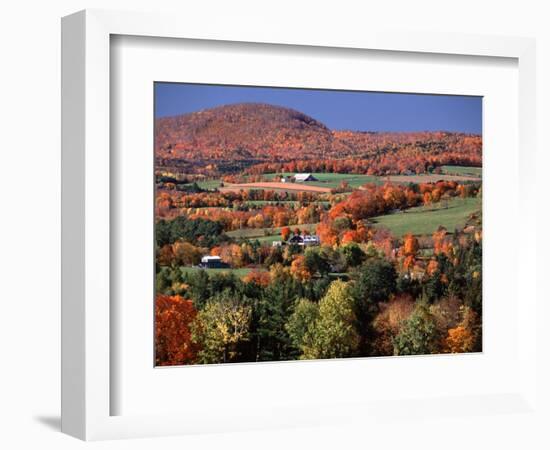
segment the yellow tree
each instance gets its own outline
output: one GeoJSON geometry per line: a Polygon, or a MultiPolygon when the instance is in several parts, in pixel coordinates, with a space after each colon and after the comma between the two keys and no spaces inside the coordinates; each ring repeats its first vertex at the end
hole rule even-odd
{"type": "Polygon", "coordinates": [[[201,258],[202,253],[200,249],[187,242],[178,241],[173,244],[172,247],[173,252],[176,263],[186,265],[195,265],[199,263],[201,258]]]}
{"type": "Polygon", "coordinates": [[[249,329],[251,317],[251,308],[240,304],[235,300],[221,296],[221,298],[208,301],[203,309],[199,312],[195,321],[192,326],[193,341],[200,345],[202,349],[198,352],[197,361],[204,363],[214,363],[229,362],[235,360],[238,355],[238,344],[249,340],[249,329]]]}
{"type": "Polygon", "coordinates": [[[448,330],[444,343],[444,351],[451,353],[461,353],[481,351],[481,328],[478,316],[473,310],[466,306],[461,307],[462,320],[457,326],[448,330]]]}

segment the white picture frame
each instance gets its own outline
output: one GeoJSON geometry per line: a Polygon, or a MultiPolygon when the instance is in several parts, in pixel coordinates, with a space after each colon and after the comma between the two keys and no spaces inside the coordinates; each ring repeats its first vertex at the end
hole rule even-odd
{"type": "MultiPolygon", "coordinates": [[[[110,304],[112,289],[110,277],[111,251],[111,185],[114,175],[111,170],[110,149],[112,142],[110,115],[111,101],[111,36],[116,35],[201,40],[205,41],[294,45],[302,48],[357,49],[427,55],[438,54],[517,59],[519,84],[518,110],[519,158],[518,210],[523,215],[522,230],[534,229],[533,180],[529,175],[535,171],[535,43],[533,39],[426,33],[427,34],[353,30],[335,37],[313,26],[300,30],[284,30],[251,24],[218,23],[207,28],[199,19],[167,15],[88,10],[64,18],[62,24],[62,147],[62,430],[66,433],[87,440],[156,436],[215,431],[227,431],[316,424],[382,416],[387,420],[401,420],[391,409],[395,403],[380,401],[370,404],[351,402],[322,406],[304,403],[301,407],[278,405],[272,415],[260,412],[246,422],[239,423],[239,414],[230,420],[224,420],[225,410],[220,407],[220,413],[112,415],[113,391],[118,388],[112,379],[112,337],[116,332],[110,304]]],[[[519,358],[521,365],[515,390],[487,396],[479,395],[461,398],[402,399],[406,411],[412,416],[419,414],[430,404],[444,415],[497,414],[505,410],[524,415],[536,415],[542,406],[537,403],[536,331],[535,268],[518,265],[517,284],[526,296],[518,305],[517,328],[519,358]]],[[[517,250],[520,260],[536,261],[536,241],[533,233],[523,233],[522,246],[517,250]]],[[[491,426],[498,430],[498,421],[491,426]]]]}

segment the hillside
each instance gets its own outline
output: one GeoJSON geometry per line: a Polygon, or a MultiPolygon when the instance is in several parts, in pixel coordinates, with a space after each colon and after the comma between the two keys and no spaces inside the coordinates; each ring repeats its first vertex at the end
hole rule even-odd
{"type": "Polygon", "coordinates": [[[289,171],[304,170],[321,172],[343,170],[347,172],[377,174],[414,172],[423,173],[429,166],[434,167],[446,164],[481,166],[481,136],[446,132],[420,132],[408,133],[331,130],[320,122],[296,110],[267,104],[244,103],[224,106],[177,116],[157,119],[155,125],[155,155],[160,166],[189,165],[202,166],[201,172],[212,171],[230,172],[232,166],[240,171],[245,169],[250,173],[262,173],[283,170],[289,171]]]}
{"type": "Polygon", "coordinates": [[[306,115],[294,110],[277,106],[262,104],[245,103],[225,106],[174,117],[157,119],[155,141],[157,156],[164,158],[176,158],[191,159],[201,155],[202,159],[210,159],[214,160],[225,159],[242,160],[274,158],[288,159],[289,149],[302,151],[309,154],[313,152],[320,154],[332,148],[332,133],[326,126],[306,115]]]}

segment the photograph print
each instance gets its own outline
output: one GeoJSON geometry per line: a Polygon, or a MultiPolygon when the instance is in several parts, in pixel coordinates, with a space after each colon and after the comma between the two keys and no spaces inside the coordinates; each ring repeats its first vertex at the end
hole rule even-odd
{"type": "Polygon", "coordinates": [[[155,82],[154,88],[155,266],[155,366],[170,366],[482,352],[482,97],[155,82]]]}

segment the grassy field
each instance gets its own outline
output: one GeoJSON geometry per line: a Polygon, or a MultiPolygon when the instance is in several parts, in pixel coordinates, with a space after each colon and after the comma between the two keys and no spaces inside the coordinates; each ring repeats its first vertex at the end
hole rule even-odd
{"type": "Polygon", "coordinates": [[[468,176],[482,178],[482,167],[454,166],[441,166],[442,172],[446,174],[459,175],[468,176]]]}
{"type": "MultiPolygon", "coordinates": [[[[387,181],[388,177],[384,177],[356,174],[330,173],[311,173],[318,181],[299,183],[305,186],[315,186],[333,189],[339,187],[342,181],[346,181],[351,188],[357,188],[367,183],[383,184],[387,181]]],[[[455,179],[458,181],[467,181],[468,177],[477,178],[481,178],[482,169],[479,167],[455,166],[442,166],[441,168],[443,173],[447,179],[455,179]]],[[[442,177],[432,174],[427,174],[423,175],[397,176],[389,176],[390,181],[401,183],[416,182],[425,182],[436,181],[442,177]]],[[[200,181],[196,182],[200,188],[212,190],[220,187],[220,179],[200,181]]],[[[268,173],[263,175],[266,179],[270,180],[277,174],[273,173],[268,173]]],[[[294,173],[284,173],[285,177],[295,175],[294,173]]]]}
{"type": "Polygon", "coordinates": [[[459,182],[472,181],[476,181],[480,179],[477,177],[464,175],[454,174],[431,174],[427,174],[409,175],[392,175],[384,177],[380,177],[380,179],[385,181],[389,181],[393,183],[405,184],[412,183],[434,183],[441,180],[448,181],[455,181],[459,182]]]}
{"type": "MultiPolygon", "coordinates": [[[[273,228],[245,228],[237,230],[227,232],[226,234],[231,237],[236,238],[257,239],[261,242],[272,242],[280,239],[280,235],[281,227],[275,227],[273,228]]],[[[311,232],[314,232],[318,224],[306,224],[302,225],[295,225],[289,226],[292,230],[297,227],[303,230],[307,230],[311,232]]]]}
{"type": "MultiPolygon", "coordinates": [[[[212,190],[217,189],[220,185],[221,180],[217,179],[213,180],[197,181],[196,183],[201,189],[208,190],[212,190]]],[[[195,183],[189,183],[182,185],[185,186],[191,186],[195,183]]]]}
{"type": "MultiPolygon", "coordinates": [[[[328,173],[311,173],[318,181],[299,183],[308,186],[314,186],[325,187],[333,189],[339,187],[342,181],[346,181],[350,187],[356,189],[367,183],[373,183],[378,185],[382,185],[388,181],[401,184],[414,183],[435,182],[441,180],[467,181],[481,177],[481,168],[473,167],[451,166],[443,166],[443,174],[439,175],[435,174],[405,175],[375,176],[356,174],[328,173]]],[[[275,177],[274,172],[263,176],[270,178],[275,177]]],[[[284,173],[284,176],[290,176],[295,175],[292,173],[284,173]]]]}
{"type": "Polygon", "coordinates": [[[427,208],[423,206],[409,209],[402,212],[377,217],[372,220],[379,226],[387,227],[395,236],[400,237],[408,233],[416,235],[428,235],[433,233],[440,225],[445,227],[450,232],[463,226],[471,213],[481,210],[481,199],[475,198],[468,198],[464,199],[456,198],[448,202],[448,209],[443,209],[442,204],[437,204],[427,208]]]}
{"type": "Polygon", "coordinates": [[[266,181],[264,182],[256,182],[237,184],[227,184],[223,187],[219,188],[220,192],[238,192],[242,190],[269,190],[277,192],[288,192],[292,193],[306,191],[317,193],[331,193],[331,188],[327,186],[319,186],[309,183],[302,183],[280,182],[266,181]]]}
{"type": "MultiPolygon", "coordinates": [[[[366,175],[354,174],[326,173],[311,173],[318,181],[300,183],[306,185],[324,187],[332,189],[339,187],[340,183],[343,181],[347,181],[351,188],[356,188],[366,183],[374,183],[381,184],[379,177],[366,175]]],[[[267,178],[272,178],[277,174],[273,173],[269,173],[264,175],[267,178]]],[[[296,175],[293,173],[284,173],[283,176],[291,176],[296,175]]]]}
{"type": "Polygon", "coordinates": [[[181,270],[186,273],[194,273],[198,271],[204,270],[209,274],[214,274],[219,273],[230,272],[236,276],[241,277],[246,275],[253,269],[247,268],[243,268],[233,269],[229,268],[219,269],[204,269],[197,267],[182,267],[181,270]]]}
{"type": "Polygon", "coordinates": [[[197,185],[202,189],[208,190],[217,189],[220,185],[221,180],[217,179],[218,180],[197,181],[197,185]]]}
{"type": "Polygon", "coordinates": [[[272,242],[281,240],[281,238],[280,234],[273,234],[275,235],[271,235],[259,237],[258,236],[257,240],[262,243],[270,245],[272,244],[272,242]]]}
{"type": "Polygon", "coordinates": [[[351,188],[357,188],[367,183],[373,183],[380,184],[380,180],[379,177],[366,175],[352,174],[324,173],[313,173],[313,176],[319,180],[315,182],[308,182],[308,184],[333,188],[339,188],[341,181],[346,181],[351,188]]]}

